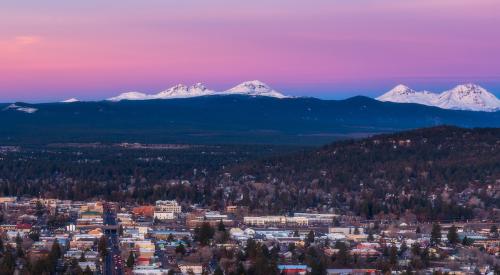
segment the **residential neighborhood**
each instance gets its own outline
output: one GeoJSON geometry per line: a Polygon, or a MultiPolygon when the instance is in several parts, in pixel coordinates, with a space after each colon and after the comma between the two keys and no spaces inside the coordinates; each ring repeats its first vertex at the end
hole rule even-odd
{"type": "Polygon", "coordinates": [[[0,197],[1,213],[1,237],[0,248],[2,259],[0,269],[0,274],[25,274],[29,268],[34,274],[164,274],[338,274],[500,274],[500,252],[499,223],[483,220],[472,220],[465,222],[427,223],[414,223],[402,220],[365,220],[360,217],[329,213],[291,213],[287,215],[262,216],[254,215],[245,207],[227,206],[224,211],[216,211],[192,205],[183,205],[174,200],[166,201],[157,201],[153,204],[134,205],[103,201],[78,201],[38,198],[16,197],[0,197]]]}

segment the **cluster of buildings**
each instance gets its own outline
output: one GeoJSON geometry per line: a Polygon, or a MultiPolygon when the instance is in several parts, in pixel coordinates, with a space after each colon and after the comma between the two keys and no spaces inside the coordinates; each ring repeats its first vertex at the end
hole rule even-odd
{"type": "MultiPolygon", "coordinates": [[[[430,224],[409,224],[403,223],[377,224],[372,221],[361,221],[333,213],[295,213],[289,216],[255,216],[232,205],[223,211],[215,211],[193,206],[182,206],[175,201],[157,201],[151,205],[128,205],[98,201],[88,202],[35,198],[0,197],[1,217],[0,232],[3,243],[16,247],[21,239],[28,258],[34,260],[48,256],[54,243],[58,243],[64,253],[60,263],[61,267],[76,259],[81,269],[101,275],[110,263],[114,269],[121,269],[128,274],[212,274],[219,265],[214,259],[211,249],[223,248],[243,251],[249,239],[278,249],[279,259],[278,268],[282,274],[307,274],[313,268],[294,255],[292,247],[298,249],[312,245],[318,247],[326,257],[333,259],[339,253],[338,242],[343,243],[348,249],[347,253],[353,258],[366,259],[367,266],[334,268],[329,266],[326,270],[327,274],[378,274],[382,271],[372,264],[386,253],[387,247],[396,247],[398,251],[398,266],[403,270],[411,264],[412,255],[411,248],[404,251],[403,247],[430,247],[430,224]],[[102,259],[99,243],[102,238],[108,239],[115,232],[118,236],[117,248],[123,261],[107,261],[102,259]],[[195,238],[195,230],[207,224],[214,228],[223,227],[228,234],[223,238],[214,235],[208,246],[200,247],[195,238]]],[[[470,274],[478,271],[484,274],[493,274],[493,263],[500,262],[500,246],[498,233],[493,230],[499,224],[478,222],[455,223],[460,240],[470,240],[469,246],[462,245],[454,246],[447,244],[447,231],[451,224],[442,224],[442,243],[429,250],[435,261],[423,271],[430,274],[437,271],[459,274],[470,274]],[[486,257],[489,261],[476,259],[472,257],[486,257]]]]}

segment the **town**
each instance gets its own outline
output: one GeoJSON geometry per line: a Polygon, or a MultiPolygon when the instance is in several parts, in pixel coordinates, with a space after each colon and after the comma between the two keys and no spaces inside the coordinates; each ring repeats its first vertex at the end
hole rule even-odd
{"type": "Polygon", "coordinates": [[[42,198],[14,197],[0,197],[1,213],[0,274],[230,274],[388,274],[500,274],[500,241],[498,228],[499,224],[489,220],[475,220],[440,223],[418,223],[401,220],[367,220],[360,217],[334,213],[292,213],[288,215],[262,216],[254,215],[244,206],[227,206],[221,211],[180,203],[174,200],[161,200],[144,205],[97,200],[91,201],[77,201],[42,198]]]}

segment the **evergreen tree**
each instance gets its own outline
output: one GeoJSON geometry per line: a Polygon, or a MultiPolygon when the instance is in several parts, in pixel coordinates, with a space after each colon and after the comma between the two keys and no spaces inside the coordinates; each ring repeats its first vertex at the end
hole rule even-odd
{"type": "Polygon", "coordinates": [[[23,243],[23,239],[20,235],[19,233],[18,233],[15,239],[16,245],[16,255],[19,259],[20,258],[24,257],[23,243]]]}
{"type": "Polygon", "coordinates": [[[358,227],[356,226],[354,229],[354,230],[353,234],[355,235],[359,235],[360,233],[360,231],[358,227]]]}
{"type": "Polygon", "coordinates": [[[219,222],[217,230],[223,232],[227,231],[226,230],[225,225],[221,219],[220,222],[219,222]]]}
{"type": "Polygon", "coordinates": [[[98,250],[102,258],[105,258],[108,252],[107,250],[108,246],[107,238],[106,235],[102,235],[98,242],[98,250]]]}
{"type": "Polygon", "coordinates": [[[54,240],[50,251],[48,256],[49,268],[52,272],[53,271],[56,269],[57,263],[60,258],[62,254],[61,249],[57,240],[54,240]]]}
{"type": "Polygon", "coordinates": [[[80,262],[86,262],[87,261],[86,258],[85,253],[83,250],[80,256],[79,261],[80,262]]]}
{"type": "Polygon", "coordinates": [[[396,266],[398,262],[398,250],[396,246],[394,245],[392,245],[390,249],[389,256],[389,262],[393,268],[396,267],[396,266]]]}
{"type": "Polygon", "coordinates": [[[184,245],[181,243],[175,248],[175,252],[178,254],[184,255],[186,254],[186,250],[184,245]]]}
{"type": "Polygon", "coordinates": [[[460,242],[459,237],[457,232],[457,228],[453,225],[449,228],[447,235],[447,238],[450,244],[454,245],[460,242]]]}
{"type": "Polygon", "coordinates": [[[169,234],[167,238],[167,242],[168,240],[170,242],[175,240],[174,236],[171,234],[169,234]]]}
{"type": "Polygon", "coordinates": [[[467,246],[469,246],[473,244],[473,240],[468,238],[466,237],[468,236],[464,236],[464,238],[462,240],[462,245],[467,246]]]}
{"type": "Polygon", "coordinates": [[[307,245],[309,245],[313,243],[314,243],[315,239],[315,234],[313,230],[310,230],[307,235],[306,240],[307,245]]]}
{"type": "Polygon", "coordinates": [[[83,274],[86,275],[93,275],[93,273],[90,268],[91,267],[87,266],[84,271],[83,274]]]}
{"type": "Polygon", "coordinates": [[[215,232],[211,225],[207,222],[203,222],[201,226],[202,227],[196,227],[194,231],[194,239],[199,242],[202,246],[205,246],[209,244],[211,239],[213,238],[215,232]]]}
{"type": "Polygon", "coordinates": [[[337,241],[334,247],[334,248],[340,250],[334,255],[333,259],[335,267],[342,267],[340,268],[348,267],[350,266],[352,259],[351,260],[350,254],[347,247],[345,243],[340,241],[337,241]]]}
{"type": "Polygon", "coordinates": [[[434,223],[432,226],[431,235],[430,239],[431,245],[435,246],[440,244],[441,242],[441,228],[439,224],[438,223],[434,223]]]}
{"type": "Polygon", "coordinates": [[[126,264],[128,268],[132,268],[134,266],[135,260],[135,256],[133,252],[134,251],[130,251],[129,255],[127,259],[126,264]]]}
{"type": "Polygon", "coordinates": [[[492,234],[495,238],[499,236],[499,234],[498,229],[496,225],[492,225],[490,229],[490,234],[492,234]]]}
{"type": "Polygon", "coordinates": [[[370,242],[373,242],[374,241],[374,237],[371,229],[368,234],[367,240],[370,242]]]}
{"type": "Polygon", "coordinates": [[[224,273],[222,269],[221,270],[220,266],[217,266],[217,267],[214,272],[213,275],[224,275],[224,273]]]}
{"type": "Polygon", "coordinates": [[[14,256],[12,253],[11,249],[6,249],[6,251],[3,256],[2,259],[0,266],[0,274],[13,274],[16,265],[14,256]]]}

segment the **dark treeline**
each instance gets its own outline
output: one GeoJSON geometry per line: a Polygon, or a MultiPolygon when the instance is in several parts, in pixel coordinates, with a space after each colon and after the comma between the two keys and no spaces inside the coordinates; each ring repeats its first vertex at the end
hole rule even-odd
{"type": "Polygon", "coordinates": [[[363,139],[337,142],[318,149],[268,146],[206,146],[175,150],[125,149],[111,146],[99,148],[56,147],[24,148],[17,152],[5,152],[0,155],[0,194],[5,195],[24,195],[79,199],[101,198],[119,201],[150,202],[159,199],[175,199],[187,203],[196,203],[219,209],[229,204],[245,206],[257,213],[284,213],[308,210],[350,213],[368,218],[397,218],[403,216],[417,220],[495,218],[490,215],[500,204],[499,196],[500,164],[500,129],[465,129],[450,127],[436,127],[363,139]]]}

